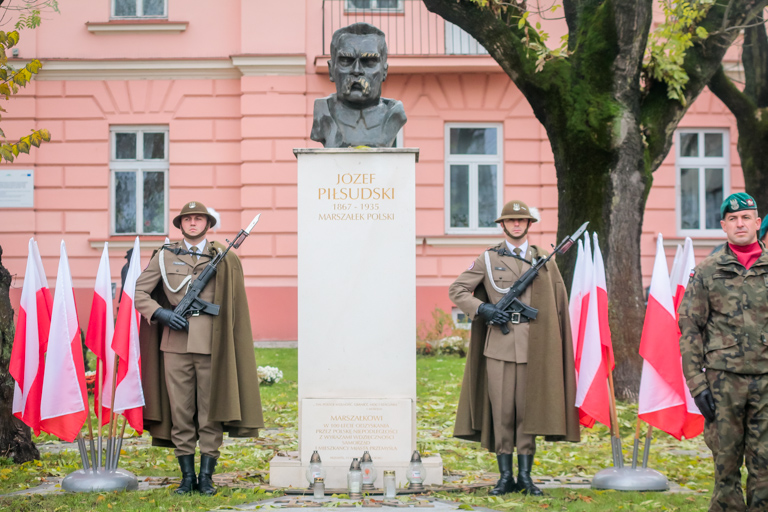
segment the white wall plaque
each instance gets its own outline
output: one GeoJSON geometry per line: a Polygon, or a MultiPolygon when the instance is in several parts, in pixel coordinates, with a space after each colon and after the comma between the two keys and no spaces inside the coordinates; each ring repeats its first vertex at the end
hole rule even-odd
{"type": "Polygon", "coordinates": [[[34,170],[0,170],[0,208],[30,208],[34,207],[34,170]]]}

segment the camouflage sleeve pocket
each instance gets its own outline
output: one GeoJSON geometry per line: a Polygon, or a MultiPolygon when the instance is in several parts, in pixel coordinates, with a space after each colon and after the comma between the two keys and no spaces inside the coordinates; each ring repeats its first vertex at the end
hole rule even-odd
{"type": "Polygon", "coordinates": [[[740,341],[738,336],[731,334],[716,333],[718,334],[707,336],[707,339],[705,343],[704,352],[708,353],[716,350],[720,350],[732,347],[738,345],[740,341]]]}

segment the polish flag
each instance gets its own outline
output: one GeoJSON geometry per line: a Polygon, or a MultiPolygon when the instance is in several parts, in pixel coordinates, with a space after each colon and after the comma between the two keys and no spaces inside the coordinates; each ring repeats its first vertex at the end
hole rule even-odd
{"type": "Polygon", "coordinates": [[[101,425],[108,424],[110,417],[111,397],[115,354],[111,346],[114,332],[114,321],[111,276],[108,252],[108,243],[105,243],[97,275],[85,344],[97,357],[97,377],[94,408],[95,415],[99,416],[99,408],[101,404],[101,425]]]}
{"type": "Polygon", "coordinates": [[[575,405],[579,408],[580,424],[591,428],[597,420],[610,428],[610,403],[608,381],[608,372],[603,354],[603,344],[601,340],[600,318],[597,286],[598,278],[593,259],[589,257],[588,264],[588,276],[589,290],[586,313],[582,318],[583,326],[583,342],[580,348],[580,362],[575,405]]]}
{"type": "Polygon", "coordinates": [[[686,237],[684,248],[681,256],[680,263],[675,273],[673,273],[671,279],[672,293],[674,300],[674,309],[676,313],[685,293],[691,274],[696,266],[695,261],[693,245],[690,237],[686,237]]]}
{"type": "MultiPolygon", "coordinates": [[[[581,267],[581,282],[580,286],[581,292],[581,306],[578,315],[579,321],[578,332],[574,339],[574,363],[577,376],[577,383],[580,370],[583,349],[590,290],[593,270],[593,263],[592,252],[589,234],[586,232],[584,242],[584,252],[581,267]]],[[[591,427],[594,422],[591,425],[583,424],[591,427]]],[[[574,303],[574,309],[577,307],[574,303]]]]}
{"type": "MultiPolygon", "coordinates": [[[[576,259],[569,302],[569,312],[571,327],[574,357],[577,352],[579,341],[579,336],[581,319],[582,301],[584,290],[584,266],[585,260],[582,240],[578,239],[578,246],[577,257],[576,259]]],[[[578,367],[576,367],[576,376],[578,379],[578,367]]]]}
{"type": "Polygon", "coordinates": [[[604,263],[598,241],[598,237],[597,232],[593,233],[594,245],[594,267],[597,296],[597,301],[601,343],[603,356],[608,371],[612,371],[615,367],[615,363],[612,345],[608,314],[608,300],[606,278],[604,263]]]}
{"type": "MultiPolygon", "coordinates": [[[[660,233],[657,242],[657,249],[640,346],[640,355],[644,358],[640,389],[638,414],[641,419],[650,425],[670,434],[677,439],[694,437],[703,431],[704,422],[702,416],[691,411],[689,404],[693,402],[688,392],[682,370],[682,363],[679,345],[679,333],[664,249],[662,237],[660,233]]],[[[679,268],[686,268],[685,250],[679,268]]]]}
{"type": "Polygon", "coordinates": [[[82,347],[72,282],[65,245],[63,240],[60,246],[60,255],[55,294],[52,310],[49,340],[45,366],[40,409],[41,417],[41,429],[67,442],[73,442],[87,419],[88,410],[82,347]]]}
{"type": "Polygon", "coordinates": [[[676,296],[677,288],[676,281],[677,283],[683,252],[682,247],[678,244],[670,273],[670,277],[671,293],[674,298],[676,296]]]}
{"type": "Polygon", "coordinates": [[[112,343],[112,348],[119,358],[114,408],[114,413],[123,414],[132,428],[139,433],[143,433],[143,408],[145,404],[141,379],[141,368],[139,338],[139,328],[140,314],[135,308],[134,301],[136,282],[141,272],[139,238],[136,237],[122,295],[112,343]]]}
{"type": "Polygon", "coordinates": [[[40,407],[45,359],[51,319],[52,299],[36,242],[31,237],[28,243],[28,256],[18,318],[9,366],[9,371],[15,382],[12,410],[13,415],[32,428],[37,436],[40,432],[40,407]]]}

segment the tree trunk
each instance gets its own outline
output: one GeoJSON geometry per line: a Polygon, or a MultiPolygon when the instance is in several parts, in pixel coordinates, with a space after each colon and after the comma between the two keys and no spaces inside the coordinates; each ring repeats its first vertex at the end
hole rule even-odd
{"type": "Polygon", "coordinates": [[[31,432],[29,428],[12,415],[12,408],[14,389],[14,381],[9,372],[9,366],[14,336],[14,312],[11,306],[9,292],[11,281],[11,274],[2,266],[2,247],[0,247],[0,456],[13,459],[14,463],[19,464],[40,458],[39,452],[31,438],[31,432]]]}
{"type": "MultiPolygon", "coordinates": [[[[726,105],[736,118],[738,131],[738,150],[745,182],[746,192],[753,196],[757,202],[759,214],[764,218],[768,213],[768,38],[764,25],[745,29],[742,60],[745,74],[745,87],[743,92],[727,77],[722,67],[713,77],[709,84],[710,89],[726,105]]],[[[754,22],[764,21],[762,16],[758,16],[754,22]]]]}

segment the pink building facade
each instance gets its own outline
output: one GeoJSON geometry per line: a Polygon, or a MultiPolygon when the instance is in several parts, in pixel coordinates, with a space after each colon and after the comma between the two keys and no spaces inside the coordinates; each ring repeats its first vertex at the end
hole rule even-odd
{"type": "MultiPolygon", "coordinates": [[[[502,237],[492,221],[504,202],[516,197],[540,208],[543,220],[531,228],[531,242],[547,246],[556,240],[557,196],[554,162],[546,135],[521,93],[488,55],[468,36],[427,11],[417,0],[312,0],[196,2],[181,0],[83,0],[62,5],[62,15],[50,15],[37,30],[22,32],[17,60],[39,58],[45,66],[35,81],[7,104],[2,126],[10,140],[41,126],[50,130],[52,141],[0,168],[0,172],[33,171],[34,195],[31,208],[0,204],[0,238],[4,264],[16,277],[11,297],[16,305],[22,288],[28,237],[37,239],[50,283],[54,284],[60,239],[67,243],[82,327],[86,326],[99,257],[108,241],[113,278],[118,291],[125,252],[140,235],[143,265],[166,237],[181,238],[170,221],[186,201],[198,200],[221,213],[221,228],[209,237],[221,241],[231,237],[261,211],[261,221],[239,252],[245,272],[254,336],[257,340],[295,340],[297,335],[297,197],[295,147],[321,147],[309,139],[314,100],[335,91],[327,72],[329,37],[339,27],[358,20],[373,23],[387,32],[390,56],[384,96],[403,101],[408,118],[397,145],[421,148],[417,171],[416,252],[418,321],[428,323],[435,308],[452,311],[446,288],[480,251],[502,237]]],[[[721,198],[744,187],[736,146],[737,134],[734,116],[706,90],[681,122],[672,151],[657,172],[648,201],[642,238],[643,273],[649,281],[658,232],[663,233],[670,258],[685,236],[692,236],[700,257],[723,240],[718,218],[721,198]]]]}

